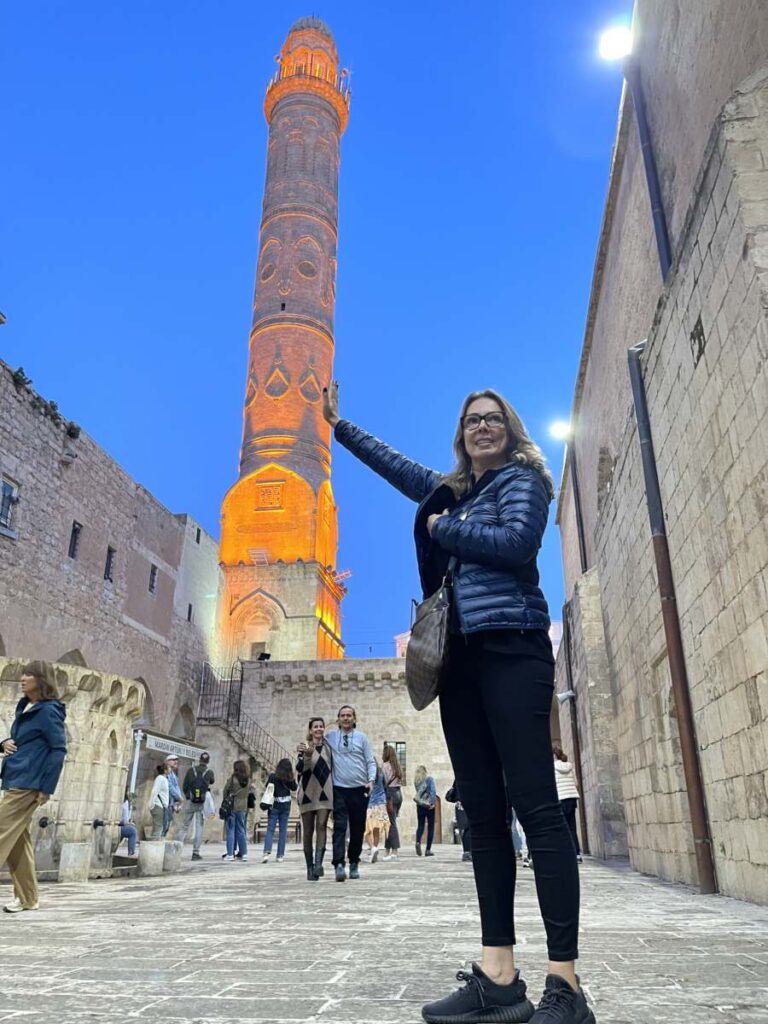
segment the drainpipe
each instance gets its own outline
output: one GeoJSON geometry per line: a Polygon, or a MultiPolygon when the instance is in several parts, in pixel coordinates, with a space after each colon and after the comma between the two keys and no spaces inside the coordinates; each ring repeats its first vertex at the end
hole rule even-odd
{"type": "Polygon", "coordinates": [[[582,843],[585,853],[590,854],[585,802],[585,794],[583,782],[580,744],[576,703],[576,695],[573,683],[570,622],[569,617],[570,607],[567,602],[562,609],[563,633],[562,642],[565,648],[565,664],[568,689],[567,694],[559,696],[568,698],[569,705],[572,749],[578,787],[581,798],[578,802],[582,843]]]}
{"type": "Polygon", "coordinates": [[[645,484],[646,498],[650,523],[670,673],[680,736],[682,760],[693,834],[700,890],[704,895],[718,892],[710,833],[689,687],[664,516],[640,357],[647,343],[643,341],[629,349],[628,360],[645,484]]]}
{"type": "Polygon", "coordinates": [[[643,159],[656,240],[662,281],[666,281],[672,261],[672,255],[657,168],[651,137],[641,76],[640,66],[636,58],[630,56],[624,61],[623,72],[632,100],[643,159]]]}

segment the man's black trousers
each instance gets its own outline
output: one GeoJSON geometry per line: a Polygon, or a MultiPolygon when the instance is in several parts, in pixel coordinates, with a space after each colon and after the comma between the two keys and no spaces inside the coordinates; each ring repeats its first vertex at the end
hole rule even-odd
{"type": "Polygon", "coordinates": [[[345,863],[345,849],[347,829],[349,827],[348,859],[350,864],[359,863],[361,855],[366,823],[368,796],[365,787],[344,788],[333,786],[333,811],[334,818],[333,835],[333,866],[345,863]]]}

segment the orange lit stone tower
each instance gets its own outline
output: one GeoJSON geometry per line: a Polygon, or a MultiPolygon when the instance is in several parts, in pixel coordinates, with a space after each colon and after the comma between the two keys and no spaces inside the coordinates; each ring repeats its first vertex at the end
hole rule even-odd
{"type": "Polygon", "coordinates": [[[219,621],[223,657],[253,659],[263,650],[279,661],[341,657],[340,604],[344,589],[335,578],[337,546],[337,512],[330,484],[330,429],[323,419],[321,393],[332,372],[337,230],[339,142],[348,118],[349,90],[330,29],[320,20],[310,16],[294,23],[278,58],[279,68],[266,90],[265,113],[269,128],[268,157],[253,312],[239,479],[223,499],[220,555],[225,581],[219,621]]]}

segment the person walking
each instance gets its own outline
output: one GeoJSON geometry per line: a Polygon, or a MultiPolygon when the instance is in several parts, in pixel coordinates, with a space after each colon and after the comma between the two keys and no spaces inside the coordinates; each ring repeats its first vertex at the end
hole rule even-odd
{"type": "Polygon", "coordinates": [[[386,836],[384,860],[398,860],[401,843],[397,821],[402,804],[402,789],[403,777],[402,768],[394,746],[385,743],[383,750],[383,776],[386,798],[386,806],[389,819],[389,829],[386,836]]]}
{"type": "Polygon", "coordinates": [[[369,796],[366,815],[366,828],[364,839],[370,850],[370,863],[377,862],[382,835],[386,841],[390,823],[389,815],[387,811],[387,800],[382,769],[377,763],[377,773],[369,796]]]}
{"type": "Polygon", "coordinates": [[[445,795],[445,801],[455,804],[455,818],[456,828],[460,835],[462,846],[462,862],[471,862],[472,858],[471,851],[471,841],[468,816],[461,803],[460,798],[455,781],[445,795]]]}
{"type": "Polygon", "coordinates": [[[170,795],[168,808],[166,810],[163,831],[163,836],[167,835],[173,821],[174,816],[180,809],[182,805],[182,794],[179,782],[178,775],[179,760],[177,756],[173,754],[169,754],[166,758],[166,762],[168,766],[167,777],[170,795]]]}
{"type": "Polygon", "coordinates": [[[182,788],[186,801],[182,815],[182,821],[175,834],[175,839],[184,843],[189,827],[194,823],[192,860],[201,860],[202,856],[200,852],[203,836],[206,795],[216,780],[210,765],[210,756],[207,751],[200,754],[199,763],[189,768],[185,776],[182,788]]]}
{"type": "Polygon", "coordinates": [[[336,882],[342,882],[346,880],[345,858],[349,860],[349,879],[359,879],[359,865],[365,829],[368,797],[376,777],[377,767],[368,737],[356,728],[356,711],[351,705],[343,705],[339,710],[337,718],[338,728],[327,733],[326,740],[331,748],[333,763],[333,797],[334,801],[333,860],[336,882]],[[345,851],[347,830],[349,828],[349,845],[345,851]]]}
{"type": "Polygon", "coordinates": [[[274,785],[274,802],[268,813],[268,821],[263,850],[262,863],[268,862],[272,850],[273,838],[276,827],[279,831],[276,862],[283,862],[287,840],[288,823],[290,815],[292,795],[297,789],[297,784],[290,761],[286,758],[279,760],[274,773],[269,774],[268,782],[274,785]]]}
{"type": "Polygon", "coordinates": [[[418,856],[422,856],[422,848],[421,841],[426,825],[427,839],[426,848],[424,855],[428,857],[434,856],[431,848],[433,843],[435,823],[436,793],[436,785],[433,777],[429,775],[425,766],[419,765],[416,770],[414,777],[414,785],[416,792],[415,800],[417,807],[417,824],[415,848],[418,856]]]}
{"type": "Polygon", "coordinates": [[[306,740],[297,746],[298,759],[296,767],[298,778],[297,803],[301,815],[304,852],[307,870],[307,880],[316,881],[324,875],[323,860],[326,852],[328,819],[333,808],[332,755],[329,745],[325,741],[325,720],[320,717],[310,718],[306,740]]]}
{"type": "Polygon", "coordinates": [[[247,832],[246,823],[250,796],[253,792],[249,767],[243,760],[236,760],[233,766],[233,773],[225,786],[221,803],[229,808],[229,813],[225,820],[226,862],[235,862],[235,847],[238,851],[238,859],[247,862],[247,832]]]}
{"type": "Polygon", "coordinates": [[[17,705],[9,737],[0,743],[3,760],[0,769],[2,796],[0,803],[0,864],[7,863],[14,889],[14,900],[3,908],[6,912],[13,913],[39,909],[38,889],[30,826],[34,812],[48,801],[56,788],[67,752],[65,728],[66,707],[58,698],[52,682],[52,670],[46,662],[33,661],[21,670],[21,686],[22,696],[17,705]]]}
{"type": "Polygon", "coordinates": [[[580,796],[575,777],[574,768],[560,745],[554,744],[553,749],[556,787],[560,804],[573,840],[578,862],[581,863],[582,859],[576,823],[576,812],[580,796]]]}
{"type": "Polygon", "coordinates": [[[170,791],[167,777],[168,769],[167,761],[156,766],[156,775],[150,795],[149,804],[149,809],[152,822],[151,840],[157,840],[163,838],[163,832],[167,809],[170,799],[170,791]]]}
{"type": "Polygon", "coordinates": [[[469,818],[482,933],[482,962],[458,977],[465,983],[457,992],[422,1008],[427,1023],[461,1021],[465,1024],[495,1019],[526,1021],[532,1012],[531,1024],[593,1024],[594,1019],[574,970],[578,954],[579,874],[572,839],[558,801],[553,768],[549,716],[554,689],[554,661],[548,633],[550,622],[536,563],[555,488],[542,455],[511,405],[495,390],[474,391],[463,400],[453,443],[456,464],[446,476],[412,461],[352,423],[340,418],[337,381],[323,391],[323,412],[339,443],[418,505],[415,527],[417,560],[424,596],[436,593],[447,573],[451,576],[450,660],[439,696],[441,719],[462,802],[469,818]],[[549,962],[544,994],[534,1013],[515,963],[514,899],[516,863],[508,822],[508,806],[513,805],[527,836],[547,938],[549,962]]]}
{"type": "Polygon", "coordinates": [[[132,856],[136,853],[137,837],[137,829],[133,819],[133,810],[130,795],[126,792],[124,801],[121,808],[121,814],[119,826],[120,843],[124,839],[128,839],[128,855],[132,856]]]}

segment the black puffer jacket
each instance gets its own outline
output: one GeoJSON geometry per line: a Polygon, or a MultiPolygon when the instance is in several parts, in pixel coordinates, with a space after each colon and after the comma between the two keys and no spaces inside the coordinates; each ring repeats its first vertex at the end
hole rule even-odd
{"type": "Polygon", "coordinates": [[[348,421],[340,420],[335,429],[336,440],[411,500],[419,502],[415,526],[415,540],[421,583],[426,597],[437,589],[450,554],[460,559],[454,587],[456,616],[462,633],[493,629],[546,629],[550,626],[547,605],[540,587],[536,559],[548,517],[549,498],[543,478],[535,468],[515,462],[484,474],[470,493],[457,503],[442,475],[411,460],[348,421]],[[442,512],[446,508],[452,509],[450,515],[436,521],[431,539],[425,525],[430,514],[442,512]]]}

